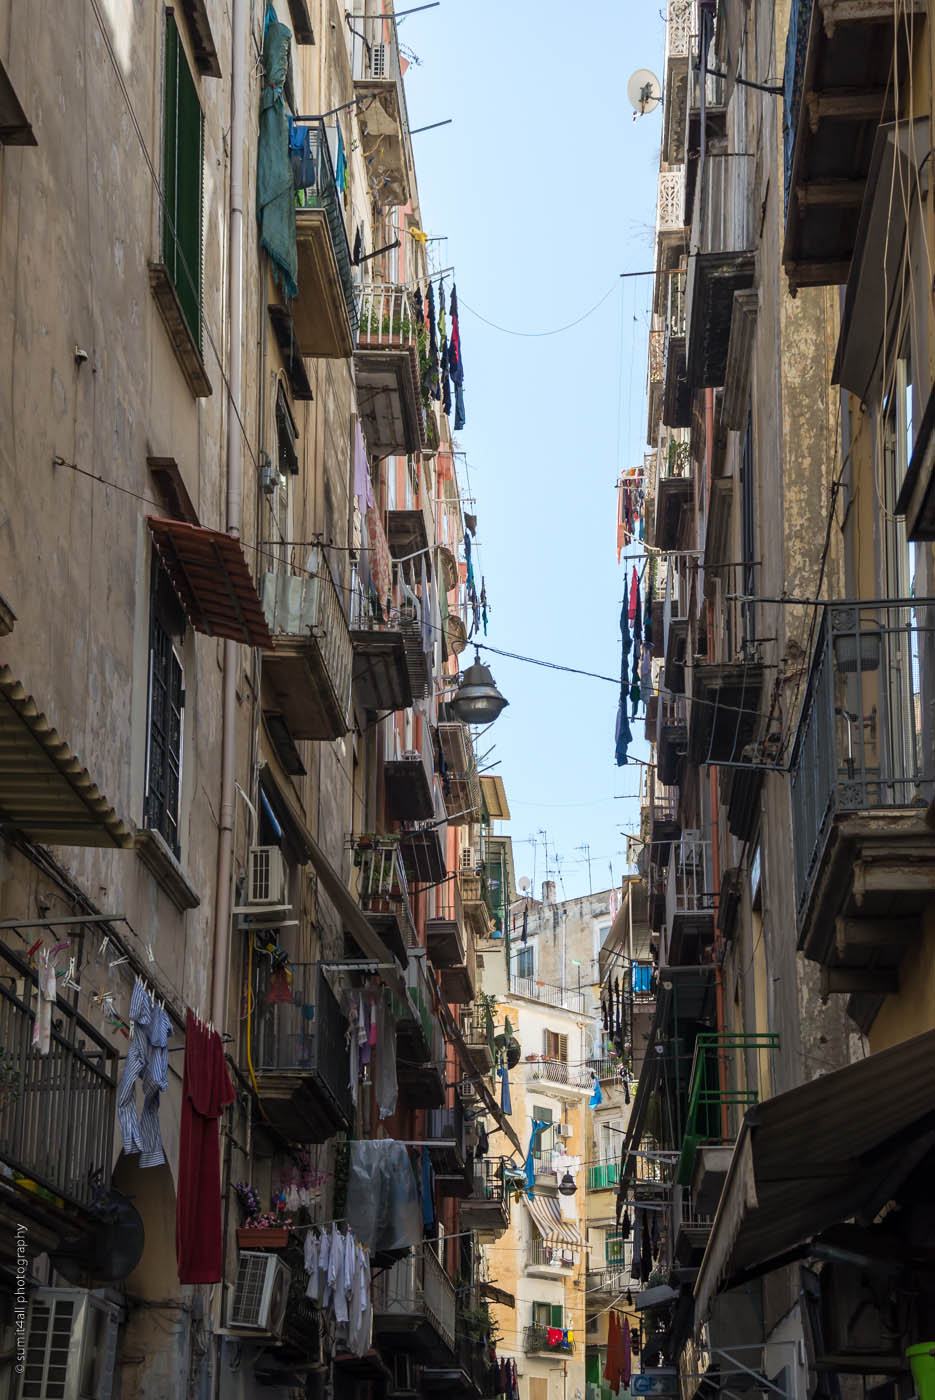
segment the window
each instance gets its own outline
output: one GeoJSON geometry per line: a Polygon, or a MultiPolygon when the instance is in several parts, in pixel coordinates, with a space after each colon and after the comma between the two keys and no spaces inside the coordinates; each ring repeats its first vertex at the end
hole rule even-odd
{"type": "Polygon", "coordinates": [[[283,384],[279,381],[277,394],[275,415],[277,447],[277,464],[280,475],[285,476],[299,474],[299,462],[296,444],[298,435],[283,384]]]}
{"type": "Polygon", "coordinates": [[[184,615],[168,576],[160,564],[155,564],[153,575],[150,627],[149,681],[144,825],[159,832],[178,858],[179,852],[178,825],[182,764],[184,689],[183,668],[178,649],[185,632],[184,615]]]}
{"type": "Polygon", "coordinates": [[[535,1147],[532,1154],[535,1162],[541,1161],[544,1156],[551,1151],[554,1137],[553,1112],[551,1108],[540,1105],[533,1105],[532,1112],[533,1119],[550,1124],[537,1138],[535,1147]]]}
{"type": "Polygon", "coordinates": [[[188,328],[200,352],[201,344],[203,131],[204,121],[194,82],[174,16],[169,12],[166,19],[164,89],[163,202],[163,260],[175,290],[188,328]]]}
{"type": "Polygon", "coordinates": [[[568,1058],[568,1039],[567,1034],[562,1034],[548,1030],[544,1032],[544,1048],[543,1052],[546,1058],[562,1062],[567,1064],[568,1058]]]}
{"type": "Polygon", "coordinates": [[[534,950],[530,947],[520,949],[515,956],[514,969],[514,976],[521,978],[526,978],[530,979],[534,977],[534,950]]]}
{"type": "Polygon", "coordinates": [[[561,1304],[557,1305],[544,1302],[532,1302],[533,1314],[532,1320],[534,1326],[545,1327],[563,1327],[563,1309],[561,1304]]]}

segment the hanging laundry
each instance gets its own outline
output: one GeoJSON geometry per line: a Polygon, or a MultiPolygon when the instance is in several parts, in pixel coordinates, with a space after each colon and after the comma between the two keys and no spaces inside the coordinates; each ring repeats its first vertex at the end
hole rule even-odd
{"type": "Polygon", "coordinates": [[[396,1110],[398,1091],[396,1056],[395,1018],[388,1001],[389,992],[384,988],[377,999],[376,1016],[376,1050],[375,1093],[381,1121],[391,1116],[396,1110]]]}
{"type": "Polygon", "coordinates": [[[539,1137],[551,1124],[546,1121],[533,1119],[531,1125],[531,1136],[525,1166],[525,1171],[527,1186],[526,1193],[528,1198],[532,1199],[533,1195],[535,1172],[535,1166],[534,1155],[539,1137]]]}
{"type": "Polygon", "coordinates": [[[306,1234],[303,1251],[303,1258],[304,1266],[307,1276],[306,1296],[316,1304],[320,1301],[319,1256],[320,1248],[320,1238],[316,1230],[310,1229],[306,1234]]]}
{"type": "Polygon", "coordinates": [[[603,1100],[603,1096],[597,1076],[595,1074],[593,1082],[592,1093],[589,1102],[589,1108],[594,1109],[600,1106],[603,1100]]]}
{"type": "Polygon", "coordinates": [[[629,601],[628,614],[630,622],[633,623],[636,615],[637,597],[639,591],[637,570],[634,564],[632,572],[629,594],[629,601]]]}
{"type": "Polygon", "coordinates": [[[660,1241],[658,1222],[658,1216],[654,1212],[653,1217],[650,1235],[651,1251],[653,1259],[657,1260],[659,1255],[660,1241]]]}
{"type": "Polygon", "coordinates": [[[643,1210],[640,1232],[640,1280],[645,1283],[649,1279],[652,1269],[652,1255],[649,1225],[647,1217],[648,1213],[643,1210]]]}
{"type": "Polygon", "coordinates": [[[359,223],[356,228],[351,260],[353,266],[358,266],[360,262],[362,251],[362,229],[359,223]]]}
{"type": "Polygon", "coordinates": [[[529,905],[528,898],[524,905],[522,931],[521,938],[524,945],[528,942],[528,925],[529,905]]]}
{"type": "Polygon", "coordinates": [[[631,678],[630,697],[632,708],[632,717],[636,718],[637,709],[641,699],[640,680],[640,662],[642,646],[641,640],[642,634],[642,607],[639,584],[637,581],[636,592],[636,602],[633,623],[633,634],[634,640],[632,673],[631,678]]]}
{"type": "Polygon", "coordinates": [[[222,1109],[235,1099],[220,1036],[187,1011],[186,1022],[177,1184],[176,1243],[179,1282],[184,1283],[218,1283],[222,1277],[222,1226],[218,1122],[222,1109]]]}
{"type": "Polygon", "coordinates": [[[431,1233],[435,1225],[434,1187],[434,1174],[428,1147],[423,1145],[421,1152],[421,1199],[423,1227],[426,1233],[431,1233]]]}
{"type": "Polygon", "coordinates": [[[498,1074],[501,1078],[501,1110],[508,1115],[512,1113],[512,1109],[508,1067],[504,1059],[498,1070],[498,1074]]]}
{"type": "Polygon", "coordinates": [[[625,519],[625,490],[622,477],[618,480],[617,489],[617,510],[616,533],[617,562],[619,566],[623,549],[626,543],[627,533],[625,519]]]}
{"type": "Polygon", "coordinates": [[[482,583],[480,596],[481,614],[484,635],[487,636],[488,626],[488,608],[484,578],[482,575],[482,583]]]}
{"type": "Polygon", "coordinates": [[[464,534],[464,544],[466,567],[466,584],[469,591],[475,587],[472,555],[471,534],[464,534]]]}
{"type": "Polygon", "coordinates": [[[421,290],[417,284],[414,292],[413,301],[415,321],[418,327],[423,327],[425,323],[424,304],[421,290]]]}
{"type": "Polygon", "coordinates": [[[426,302],[429,335],[428,350],[428,358],[426,376],[423,380],[423,392],[436,401],[439,397],[438,356],[438,348],[435,299],[433,283],[429,280],[426,302]]]}
{"type": "Polygon", "coordinates": [[[630,1237],[631,1229],[631,1222],[628,1208],[624,1207],[620,1228],[621,1237],[624,1241],[630,1237]]]}
{"type": "Polygon", "coordinates": [[[464,521],[466,529],[470,532],[471,536],[475,536],[477,527],[477,519],[476,515],[464,511],[464,521]]]}
{"type": "Polygon", "coordinates": [[[622,1361],[620,1379],[620,1384],[623,1389],[629,1389],[632,1376],[631,1332],[628,1320],[625,1317],[622,1327],[621,1347],[622,1353],[622,1361]]]}
{"type": "Polygon", "coordinates": [[[38,997],[37,1011],[32,1030],[32,1043],[40,1055],[45,1056],[50,1053],[51,1041],[52,1008],[55,1003],[57,994],[56,972],[50,949],[43,948],[38,952],[37,969],[38,997]]]}
{"type": "Polygon", "coordinates": [[[634,1207],[633,1218],[631,1263],[630,1278],[638,1282],[641,1280],[641,1252],[642,1248],[641,1213],[638,1208],[634,1207]]]}
{"type": "Polygon", "coordinates": [[[370,1065],[371,1059],[369,1008],[362,992],[359,996],[358,1019],[358,1039],[359,1049],[358,1054],[360,1067],[370,1065]]]}
{"type": "Polygon", "coordinates": [[[452,383],[455,387],[455,411],[454,428],[457,432],[465,426],[465,414],[463,394],[463,383],[464,377],[459,324],[456,288],[453,283],[450,299],[451,331],[449,346],[449,366],[452,383]]]}
{"type": "Polygon", "coordinates": [[[139,1154],[139,1167],[146,1168],[164,1164],[165,1159],[159,1122],[159,1106],[162,1093],[168,1092],[168,1039],[171,1029],[169,1017],[149,994],[142,980],[137,978],[131,997],[129,1015],[131,1026],[131,1037],[118,1097],[118,1114],[123,1140],[123,1151],[128,1154],[139,1154]],[[137,1078],[142,1082],[143,1100],[141,1113],[137,1118],[135,1086],[137,1078]]]}
{"type": "Polygon", "coordinates": [[[450,415],[452,404],[450,373],[450,362],[446,320],[444,278],[439,283],[439,305],[438,328],[440,347],[440,365],[442,400],[443,409],[446,415],[450,415]]]}
{"type": "Polygon", "coordinates": [[[618,767],[627,765],[628,760],[628,748],[632,740],[632,735],[627,718],[625,701],[627,692],[622,688],[618,708],[615,733],[615,753],[616,763],[618,767]]]}

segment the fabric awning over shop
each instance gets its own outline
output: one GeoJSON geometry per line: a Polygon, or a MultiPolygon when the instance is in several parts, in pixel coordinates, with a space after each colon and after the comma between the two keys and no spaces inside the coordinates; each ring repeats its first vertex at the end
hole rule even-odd
{"type": "Polygon", "coordinates": [[[740,1280],[747,1271],[759,1269],[807,1242],[823,1230],[865,1211],[871,1220],[918,1162],[922,1137],[930,1144],[935,1116],[935,1031],[930,1031],[761,1103],[747,1111],[735,1148],[695,1288],[696,1321],[704,1320],[714,1294],[740,1280]]]}
{"type": "Polygon", "coordinates": [[[0,825],[12,828],[31,840],[60,845],[133,847],[134,839],[85,769],[5,664],[0,667],[0,825]]]}
{"type": "Polygon", "coordinates": [[[524,1197],[526,1205],[543,1240],[548,1243],[581,1248],[584,1243],[580,1232],[576,1226],[562,1217],[558,1200],[550,1196],[539,1195],[532,1198],[524,1197]]]}
{"type": "Polygon", "coordinates": [[[248,567],[240,541],[228,534],[176,520],[149,516],[147,520],[158,551],[192,627],[205,634],[224,638],[249,646],[272,647],[273,642],[253,578],[248,567]]]}

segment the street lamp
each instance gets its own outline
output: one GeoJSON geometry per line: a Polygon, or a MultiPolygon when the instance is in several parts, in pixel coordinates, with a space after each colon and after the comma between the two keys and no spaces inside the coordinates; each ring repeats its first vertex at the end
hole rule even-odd
{"type": "Polygon", "coordinates": [[[475,651],[475,661],[464,673],[450,706],[457,719],[466,724],[480,726],[492,723],[509,703],[498,690],[489,669],[480,662],[479,651],[475,651]]]}
{"type": "Polygon", "coordinates": [[[566,1171],[563,1176],[561,1181],[558,1186],[558,1192],[564,1196],[573,1196],[576,1192],[576,1185],[570,1171],[566,1171]]]}

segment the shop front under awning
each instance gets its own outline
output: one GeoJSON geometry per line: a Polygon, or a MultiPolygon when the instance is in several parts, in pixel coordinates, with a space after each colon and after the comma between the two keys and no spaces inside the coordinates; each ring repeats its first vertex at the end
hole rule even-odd
{"type": "Polygon", "coordinates": [[[207,635],[225,638],[248,646],[272,648],[273,642],[255,583],[246,561],[242,544],[233,535],[180,521],[149,516],[147,521],[159,554],[192,627],[207,635]]]}
{"type": "Polygon", "coordinates": [[[738,1137],[695,1288],[695,1321],[702,1322],[716,1293],[781,1264],[797,1249],[803,1250],[823,1231],[854,1217],[868,1226],[935,1143],[935,1031],[929,1031],[748,1109],[738,1137]]]}
{"type": "Polygon", "coordinates": [[[566,1220],[562,1217],[558,1200],[550,1196],[539,1195],[524,1199],[534,1223],[544,1243],[563,1245],[579,1248],[583,1246],[584,1242],[580,1232],[575,1224],[566,1220]]]}
{"type": "Polygon", "coordinates": [[[0,667],[0,824],[34,841],[65,846],[133,847],[134,839],[81,763],[5,664],[0,667]]]}

